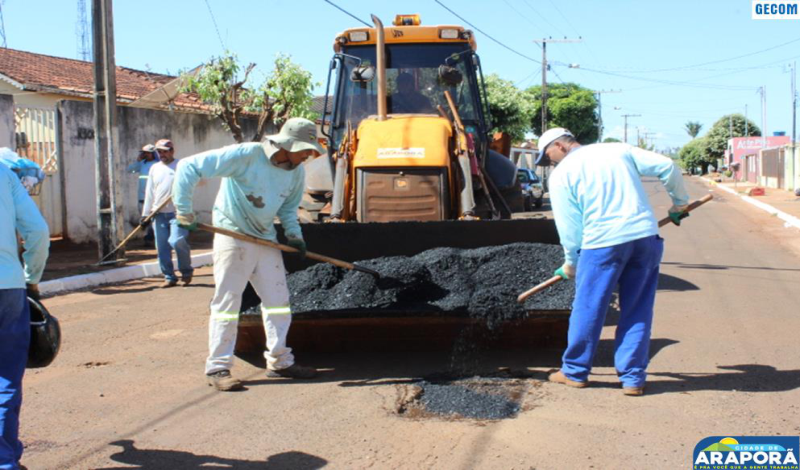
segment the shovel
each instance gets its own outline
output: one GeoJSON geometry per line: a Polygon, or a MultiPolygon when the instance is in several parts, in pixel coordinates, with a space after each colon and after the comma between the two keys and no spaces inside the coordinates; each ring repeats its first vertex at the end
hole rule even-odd
{"type": "MultiPolygon", "coordinates": [[[[274,242],[264,239],[206,224],[198,223],[197,228],[210,232],[227,236],[256,244],[273,248],[290,253],[299,253],[299,250],[290,246],[274,242]]],[[[352,263],[311,252],[306,252],[306,258],[328,263],[346,269],[353,270],[373,275],[376,279],[380,278],[380,274],[376,271],[352,263]]]]}
{"type": "Polygon", "coordinates": [[[115,264],[126,260],[125,259],[121,259],[106,261],[105,260],[122,248],[143,228],[146,223],[152,220],[158,212],[166,206],[171,201],[171,197],[169,197],[146,217],[142,224],[137,225],[119,245],[101,259],[95,266],[100,266],[110,264],[115,264]]]}
{"type": "MultiPolygon", "coordinates": [[[[529,297],[557,283],[563,279],[562,277],[557,275],[550,278],[527,291],[519,295],[517,301],[522,303],[529,297]]],[[[709,194],[689,204],[685,212],[689,212],[708,202],[713,199],[713,195],[709,194]]],[[[670,217],[666,217],[658,222],[658,227],[660,228],[672,222],[670,217]]]]}

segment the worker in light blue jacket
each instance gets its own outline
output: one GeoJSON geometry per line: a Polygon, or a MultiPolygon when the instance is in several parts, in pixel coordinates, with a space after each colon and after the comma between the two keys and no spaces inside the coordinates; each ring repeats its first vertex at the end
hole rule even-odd
{"type": "MultiPolygon", "coordinates": [[[[297,213],[304,189],[304,169],[301,163],[312,155],[322,153],[323,149],[317,141],[316,126],[307,119],[291,118],[284,124],[279,134],[266,137],[262,143],[243,143],[201,153],[181,160],[178,165],[173,188],[173,200],[179,225],[190,230],[197,226],[192,201],[193,190],[201,178],[222,177],[221,186],[213,208],[213,224],[219,227],[276,242],[275,217],[280,220],[289,244],[304,253],[306,249],[298,219],[297,213]]],[[[215,291],[210,307],[209,342],[210,351],[205,370],[209,384],[221,391],[241,389],[241,382],[231,376],[242,294],[249,280],[262,301],[261,309],[267,341],[265,355],[269,377],[312,378],[316,373],[315,369],[298,365],[286,343],[291,316],[284,264],[279,250],[215,234],[213,251],[215,291]]]]}
{"type": "Polygon", "coordinates": [[[677,226],[685,216],[688,200],[680,169],[667,157],[622,143],[607,143],[581,146],[567,129],[557,128],[546,131],[540,138],[537,165],[558,164],[549,177],[550,200],[560,239],[565,255],[565,264],[554,274],[576,281],[576,294],[570,319],[567,348],[563,356],[561,370],[550,375],[550,380],[578,388],[586,386],[613,290],[618,286],[621,314],[616,333],[615,350],[615,364],[625,395],[643,395],[649,356],[649,347],[655,297],[664,242],[658,235],[658,225],[641,182],[641,177],[658,177],[673,201],[668,215],[677,226]]]}
{"type": "Polygon", "coordinates": [[[22,381],[26,365],[31,332],[28,296],[38,300],[38,285],[47,260],[49,244],[49,229],[37,207],[15,173],[4,165],[0,163],[0,469],[17,469],[23,452],[23,447],[18,438],[20,412],[22,401],[22,381]],[[19,258],[17,233],[24,240],[23,265],[19,258]]]}
{"type": "MultiPolygon", "coordinates": [[[[139,152],[137,159],[127,167],[126,172],[136,174],[138,178],[137,194],[138,206],[138,213],[142,214],[146,195],[146,191],[149,174],[151,168],[160,161],[156,147],[152,144],[146,144],[139,152]]],[[[145,231],[144,242],[144,246],[152,246],[155,238],[153,226],[148,226],[145,231]]]]}

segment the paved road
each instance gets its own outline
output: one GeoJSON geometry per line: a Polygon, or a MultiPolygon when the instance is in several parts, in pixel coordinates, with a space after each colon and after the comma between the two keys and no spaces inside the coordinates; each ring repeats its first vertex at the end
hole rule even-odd
{"type": "MultiPolygon", "coordinates": [[[[52,367],[26,375],[22,433],[28,449],[22,462],[30,468],[228,468],[409,468],[497,469],[630,468],[689,468],[694,444],[708,435],[797,435],[800,431],[800,359],[796,338],[800,327],[800,232],[784,228],[781,222],[720,191],[717,199],[685,221],[683,228],[668,226],[661,231],[667,245],[656,315],[648,395],[638,398],[624,397],[616,384],[610,349],[616,317],[611,311],[590,388],[577,390],[533,380],[523,411],[516,419],[491,423],[401,418],[393,412],[401,389],[409,379],[446,369],[449,354],[378,354],[367,352],[323,355],[298,352],[300,361],[328,369],[320,379],[308,384],[266,380],[260,368],[241,361],[234,372],[248,381],[248,391],[231,394],[216,394],[203,382],[202,367],[206,349],[207,306],[213,285],[208,268],[201,271],[192,287],[156,290],[157,280],[140,281],[52,298],[46,304],[61,318],[64,335],[63,353],[52,367]]],[[[558,351],[529,351],[518,353],[486,353],[482,366],[488,369],[500,367],[528,368],[537,380],[558,363],[558,351]]],[[[669,203],[657,184],[646,184],[659,213],[665,213],[669,203]]],[[[696,180],[688,180],[691,197],[698,198],[709,190],[696,180]]]]}

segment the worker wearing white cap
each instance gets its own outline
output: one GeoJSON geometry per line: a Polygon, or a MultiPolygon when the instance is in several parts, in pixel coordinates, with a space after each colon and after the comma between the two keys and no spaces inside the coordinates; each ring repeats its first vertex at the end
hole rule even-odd
{"type": "Polygon", "coordinates": [[[635,396],[644,394],[654,304],[664,240],[658,236],[658,225],[640,179],[645,176],[659,178],[673,202],[668,214],[677,226],[685,216],[688,199],[680,169],[668,157],[622,143],[606,143],[581,146],[567,129],[555,128],[544,132],[539,141],[538,165],[557,164],[549,178],[550,199],[560,239],[565,255],[565,264],[554,274],[576,281],[576,294],[570,319],[567,348],[563,355],[561,369],[549,375],[551,381],[579,388],[586,387],[608,307],[613,292],[619,284],[620,319],[617,327],[615,347],[615,366],[625,394],[635,396]]]}
{"type": "MultiPolygon", "coordinates": [[[[273,221],[276,216],[281,222],[289,245],[305,253],[306,249],[297,215],[304,188],[304,169],[301,162],[324,151],[317,139],[315,124],[301,117],[287,120],[278,134],[266,137],[262,143],[243,143],[205,152],[179,161],[173,192],[178,223],[190,230],[197,228],[191,196],[200,178],[222,177],[221,186],[213,208],[213,225],[226,229],[277,242],[273,221]]],[[[241,389],[241,382],[231,376],[242,294],[249,280],[262,301],[261,309],[266,335],[267,377],[312,378],[316,373],[315,369],[298,365],[285,341],[292,321],[284,264],[279,250],[216,234],[213,248],[215,291],[210,307],[209,344],[210,352],[206,362],[206,373],[209,384],[222,391],[241,389]]]]}

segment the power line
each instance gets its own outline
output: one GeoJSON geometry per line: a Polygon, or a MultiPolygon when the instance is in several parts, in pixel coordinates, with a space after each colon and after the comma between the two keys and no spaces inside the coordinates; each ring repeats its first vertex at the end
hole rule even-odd
{"type": "Polygon", "coordinates": [[[221,36],[215,17],[208,0],[205,0],[207,7],[213,23],[219,40],[223,51],[227,50],[227,49],[221,36]]]}
{"type": "Polygon", "coordinates": [[[363,24],[368,27],[372,27],[372,25],[371,25],[349,12],[340,7],[329,0],[324,0],[324,1],[347,15],[363,24]]]}
{"type": "MultiPolygon", "coordinates": [[[[663,85],[684,86],[698,88],[704,88],[723,89],[731,91],[742,90],[751,90],[755,87],[715,84],[704,84],[698,83],[699,81],[717,77],[718,75],[703,78],[696,81],[681,82],[681,81],[655,79],[640,77],[635,77],[617,73],[582,67],[577,70],[579,70],[606,75],[654,83],[658,83],[663,85]]],[[[556,65],[567,66],[567,64],[558,64],[556,65]]]]}
{"type": "Polygon", "coordinates": [[[512,52],[517,55],[535,63],[540,64],[541,62],[517,51],[506,45],[485,32],[467,20],[445,5],[439,0],[433,0],[438,4],[445,9],[458,18],[463,21],[477,31],[484,35],[488,38],[502,47],[512,52]]]}
{"type": "Polygon", "coordinates": [[[564,36],[566,36],[562,30],[553,24],[543,15],[536,10],[528,1],[529,0],[523,0],[524,3],[533,11],[547,23],[551,27],[556,30],[564,36]]]}
{"type": "Polygon", "coordinates": [[[683,70],[711,65],[730,61],[752,56],[776,49],[796,42],[800,42],[800,37],[787,42],[761,50],[737,56],[724,59],[679,67],[647,70],[627,71],[627,73],[651,73],[671,71],[683,70]]]}

